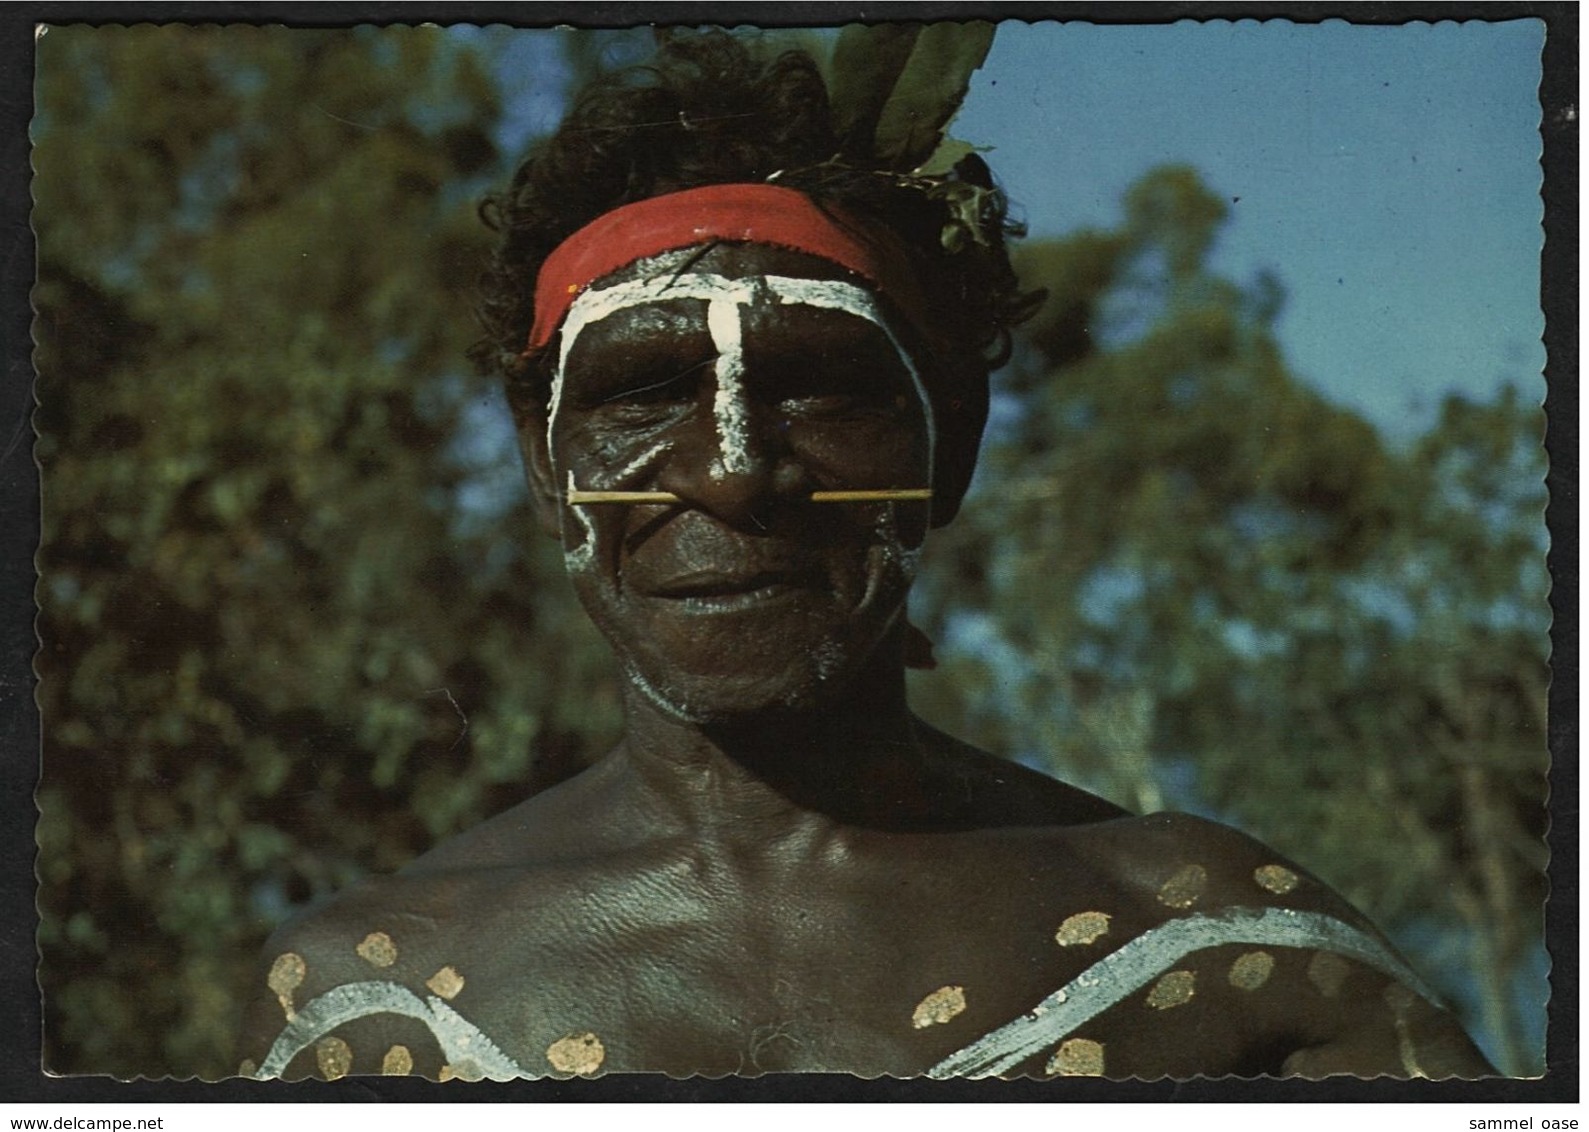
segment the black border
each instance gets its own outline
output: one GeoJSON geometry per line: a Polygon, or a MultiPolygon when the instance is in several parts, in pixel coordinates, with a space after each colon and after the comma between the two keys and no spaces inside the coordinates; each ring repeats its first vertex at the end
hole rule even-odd
{"type": "Polygon", "coordinates": [[[686,1102],[848,1101],[853,1102],[1212,1101],[1297,1102],[1576,1102],[1578,1098],[1578,525],[1578,142],[1576,98],[1579,26],[1576,5],[1560,1],[1520,3],[1124,3],[794,2],[755,6],[733,0],[686,0],[674,3],[554,0],[532,6],[506,3],[22,3],[0,13],[0,439],[0,862],[0,1018],[0,1101],[83,1102],[635,1101],[686,1102]],[[1540,18],[1547,26],[1541,90],[1545,218],[1542,299],[1546,319],[1548,432],[1554,677],[1549,700],[1552,759],[1551,900],[1546,910],[1546,937],[1553,965],[1547,1036],[1548,1073],[1541,1079],[1435,1083],[1334,1079],[1330,1081],[1033,1082],[863,1080],[845,1075],[797,1075],[713,1081],[615,1075],[591,1081],[542,1081],[446,1087],[414,1079],[352,1078],[333,1083],[119,1081],[100,1077],[50,1078],[41,1072],[41,1005],[35,976],[34,829],[40,722],[33,696],[33,557],[39,534],[38,470],[31,457],[32,383],[29,292],[34,274],[27,130],[31,112],[35,23],[228,22],[328,26],[427,22],[622,27],[654,21],[678,24],[830,25],[863,20],[972,18],[1073,19],[1103,23],[1282,18],[1307,23],[1339,18],[1371,25],[1423,20],[1540,18]]]}

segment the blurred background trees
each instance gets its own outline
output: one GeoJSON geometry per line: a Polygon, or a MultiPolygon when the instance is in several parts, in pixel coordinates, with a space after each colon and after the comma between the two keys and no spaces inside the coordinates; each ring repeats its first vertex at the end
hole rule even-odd
{"type": "MultiPolygon", "coordinates": [[[[235,1071],[232,1031],[256,948],[282,917],[370,870],[386,870],[598,755],[618,727],[614,676],[524,505],[510,423],[495,388],[466,369],[473,283],[487,243],[472,204],[510,168],[501,126],[515,115],[507,39],[429,29],[133,28],[52,28],[40,43],[36,154],[38,449],[45,483],[39,665],[45,741],[39,829],[46,1065],[54,1071],[216,1077],[235,1071]]],[[[1539,1069],[1547,619],[1539,410],[1508,395],[1484,404],[1452,399],[1427,435],[1395,444],[1291,375],[1271,333],[1284,293],[1276,279],[1235,284],[1206,267],[1225,209],[1189,168],[1164,168],[1131,190],[1122,226],[1025,246],[1022,275],[1052,292],[1000,380],[984,465],[968,506],[930,551],[916,617],[940,643],[940,669],[916,677],[915,698],[935,722],[1140,810],[1183,808],[1235,823],[1305,863],[1388,928],[1510,1073],[1539,1069]]],[[[529,57],[555,76],[554,103],[584,76],[633,56],[634,33],[562,36],[529,57]]]]}

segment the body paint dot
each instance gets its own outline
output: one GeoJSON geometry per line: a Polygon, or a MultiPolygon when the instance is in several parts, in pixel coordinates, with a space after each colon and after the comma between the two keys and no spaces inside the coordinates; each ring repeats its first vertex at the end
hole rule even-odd
{"type": "Polygon", "coordinates": [[[1299,878],[1293,871],[1278,864],[1268,864],[1254,870],[1253,878],[1259,886],[1274,894],[1283,895],[1293,890],[1299,882],[1299,878]]]}
{"type": "Polygon", "coordinates": [[[1104,1072],[1104,1046],[1099,1042],[1083,1038],[1072,1038],[1060,1045],[1048,1063],[1046,1070],[1050,1075],[1069,1076],[1102,1076],[1104,1072]]]}
{"type": "Polygon", "coordinates": [[[1237,958],[1232,964],[1228,977],[1230,984],[1236,988],[1249,991],[1259,989],[1267,982],[1276,963],[1270,954],[1261,950],[1246,953],[1237,958]]]}
{"type": "Polygon", "coordinates": [[[605,1048],[595,1033],[566,1036],[551,1044],[546,1051],[546,1058],[553,1069],[559,1072],[586,1075],[594,1073],[602,1064],[605,1058],[605,1048]]]}
{"type": "Polygon", "coordinates": [[[383,968],[391,966],[397,960],[397,949],[390,937],[385,932],[370,932],[357,946],[355,950],[360,957],[373,966],[383,968]]]}
{"type": "Polygon", "coordinates": [[[466,1059],[459,1062],[444,1064],[439,1072],[438,1080],[443,1082],[456,1079],[470,1082],[483,1080],[484,1074],[473,1060],[466,1059]]]}
{"type": "Polygon", "coordinates": [[[432,992],[444,999],[451,1000],[459,994],[465,985],[465,980],[451,965],[443,967],[427,980],[426,985],[432,992]]]}
{"type": "Polygon", "coordinates": [[[1085,911],[1072,915],[1064,920],[1055,935],[1055,942],[1062,947],[1089,945],[1108,933],[1111,919],[1109,914],[1099,911],[1085,911]]]}
{"type": "Polygon", "coordinates": [[[1321,994],[1327,997],[1335,997],[1339,992],[1349,972],[1346,961],[1341,957],[1331,952],[1320,951],[1315,954],[1308,966],[1307,974],[1310,981],[1321,994]]]}
{"type": "Polygon", "coordinates": [[[1192,1000],[1195,993],[1195,972],[1177,969],[1162,976],[1151,990],[1145,1004],[1152,1008],[1162,1010],[1182,1005],[1192,1000]]]}
{"type": "Polygon", "coordinates": [[[253,1077],[257,1071],[257,1064],[251,1059],[244,1059],[240,1064],[237,1072],[239,1077],[253,1077]]]}
{"type": "Polygon", "coordinates": [[[275,993],[288,1021],[292,1021],[296,1015],[293,1003],[293,993],[304,982],[306,975],[306,964],[303,957],[291,951],[276,957],[267,977],[267,986],[275,993]]]}
{"type": "Polygon", "coordinates": [[[334,1036],[324,1038],[317,1042],[315,1048],[317,1065],[322,1076],[327,1080],[336,1080],[347,1075],[351,1068],[352,1054],[350,1047],[343,1039],[334,1036]]]}
{"type": "Polygon", "coordinates": [[[912,1017],[912,1028],[921,1029],[931,1025],[946,1023],[967,1009],[963,986],[946,985],[930,993],[915,1007],[912,1017]]]}
{"type": "Polygon", "coordinates": [[[382,1061],[381,1070],[382,1075],[405,1075],[411,1073],[413,1068],[413,1061],[411,1053],[405,1045],[397,1044],[390,1047],[385,1054],[382,1061]]]}
{"type": "Polygon", "coordinates": [[[1203,866],[1196,864],[1189,864],[1180,869],[1163,884],[1158,893],[1158,900],[1166,906],[1179,909],[1190,908],[1202,896],[1207,884],[1207,872],[1203,866]]]}

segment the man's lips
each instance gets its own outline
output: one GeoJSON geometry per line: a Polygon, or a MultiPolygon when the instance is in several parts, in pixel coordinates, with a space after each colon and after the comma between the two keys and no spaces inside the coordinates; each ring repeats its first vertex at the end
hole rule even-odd
{"type": "Polygon", "coordinates": [[[643,587],[643,592],[650,597],[679,600],[721,598],[757,595],[771,595],[791,590],[820,588],[821,579],[815,570],[792,567],[764,567],[737,569],[708,568],[674,574],[659,582],[643,587]]]}

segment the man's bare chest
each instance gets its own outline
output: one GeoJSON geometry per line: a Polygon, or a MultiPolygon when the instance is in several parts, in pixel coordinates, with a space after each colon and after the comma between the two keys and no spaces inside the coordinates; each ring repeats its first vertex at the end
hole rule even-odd
{"type": "Polygon", "coordinates": [[[863,1074],[916,1075],[1015,1018],[1085,971],[1113,942],[1149,928],[1158,916],[1123,890],[1096,876],[1026,878],[1015,868],[1000,877],[945,866],[888,879],[886,871],[855,870],[763,891],[728,877],[626,868],[610,877],[598,872],[518,880],[492,893],[450,893],[448,912],[410,942],[415,971],[450,969],[463,983],[447,1003],[527,1072],[660,1070],[679,1074],[844,1069],[863,1074]]]}
{"type": "Polygon", "coordinates": [[[1094,867],[1087,856],[1016,838],[960,844],[949,838],[906,843],[907,859],[864,853],[774,871],[709,853],[414,876],[384,881],[315,922],[316,951],[365,958],[304,985],[305,994],[355,978],[380,989],[354,1005],[361,1014],[405,1015],[402,1032],[361,1020],[348,1032],[360,1047],[403,1047],[395,1061],[427,1076],[582,1074],[621,1070],[717,1074],[840,1069],[864,1075],[924,1073],[1053,1008],[1050,1039],[1015,1057],[998,1052],[1000,1071],[1150,1076],[1188,1072],[1264,1072],[1253,1051],[1300,1048],[1321,1025],[1298,1021],[1297,1003],[1329,1010],[1336,991],[1316,970],[1316,953],[1291,942],[1297,910],[1282,907],[1265,868],[1215,869],[1170,858],[1125,868],[1094,867]],[[1238,920],[1283,920],[1254,934],[1238,920]]]}

